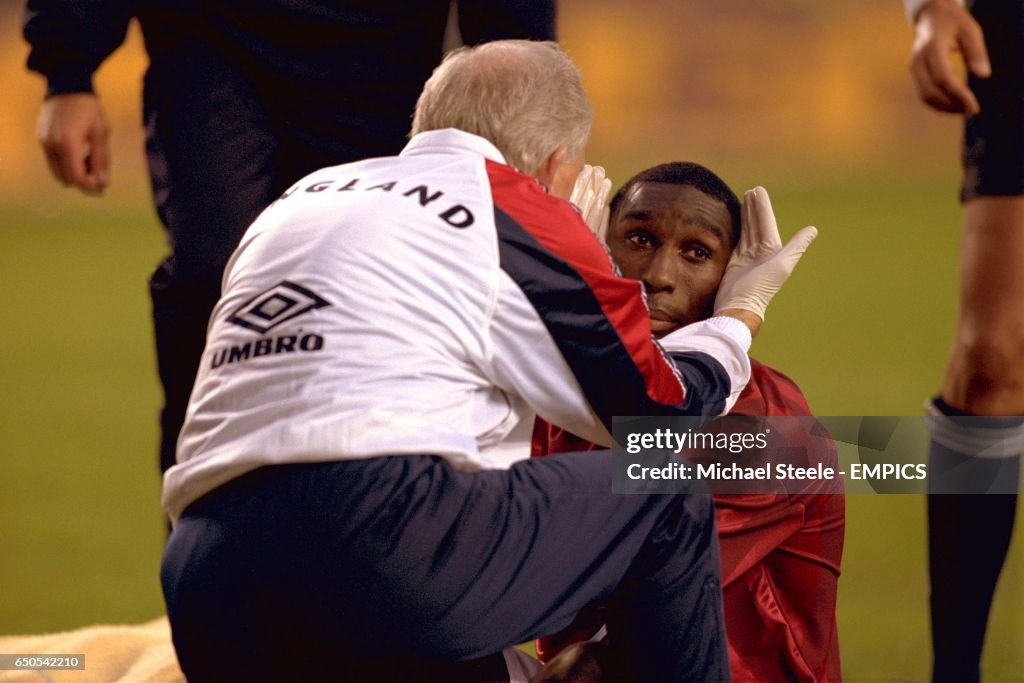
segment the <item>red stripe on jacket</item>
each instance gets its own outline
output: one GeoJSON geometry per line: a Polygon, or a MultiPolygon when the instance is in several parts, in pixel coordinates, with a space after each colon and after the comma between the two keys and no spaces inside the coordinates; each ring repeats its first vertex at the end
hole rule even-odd
{"type": "Polygon", "coordinates": [[[662,404],[673,405],[682,403],[686,397],[683,385],[671,362],[652,338],[650,330],[649,311],[642,297],[642,283],[616,276],[607,252],[570,203],[548,194],[536,180],[506,165],[487,160],[486,165],[491,187],[493,203],[511,217],[544,247],[568,263],[590,288],[644,379],[648,397],[662,404]]]}

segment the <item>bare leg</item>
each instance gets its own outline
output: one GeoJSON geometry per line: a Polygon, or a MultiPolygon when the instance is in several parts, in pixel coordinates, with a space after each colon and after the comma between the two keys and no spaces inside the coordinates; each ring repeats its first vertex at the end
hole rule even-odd
{"type": "MultiPolygon", "coordinates": [[[[942,392],[946,412],[974,415],[1024,416],[1024,197],[979,197],[966,202],[961,260],[961,300],[957,332],[942,392]]],[[[1013,525],[1017,495],[929,495],[929,555],[931,582],[932,635],[935,660],[934,681],[979,681],[980,658],[993,594],[1005,558],[1013,525]]],[[[933,442],[932,462],[942,455],[940,446],[933,442]]]]}
{"type": "Polygon", "coordinates": [[[975,415],[1024,415],[1024,196],[976,198],[966,203],[961,255],[961,301],[957,333],[942,393],[944,400],[959,410],[975,415]]]}

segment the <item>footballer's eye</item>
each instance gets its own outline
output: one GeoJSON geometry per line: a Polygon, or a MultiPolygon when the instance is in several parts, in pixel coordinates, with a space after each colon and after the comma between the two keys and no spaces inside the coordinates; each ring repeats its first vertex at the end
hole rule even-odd
{"type": "Polygon", "coordinates": [[[698,244],[689,246],[684,252],[685,256],[694,261],[703,262],[711,259],[712,255],[712,252],[704,246],[698,244]]]}
{"type": "Polygon", "coordinates": [[[655,245],[655,240],[651,234],[643,230],[634,230],[628,232],[626,235],[626,240],[637,247],[647,248],[655,245]]]}

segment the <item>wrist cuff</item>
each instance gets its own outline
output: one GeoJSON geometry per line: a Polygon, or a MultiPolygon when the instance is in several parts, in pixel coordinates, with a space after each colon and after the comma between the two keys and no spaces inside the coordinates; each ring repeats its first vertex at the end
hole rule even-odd
{"type": "Polygon", "coordinates": [[[741,345],[744,351],[748,351],[752,343],[752,334],[746,324],[735,318],[727,316],[715,316],[706,321],[713,327],[720,330],[741,345]]]}
{"type": "Polygon", "coordinates": [[[58,75],[50,75],[47,79],[47,88],[45,96],[48,97],[65,94],[80,93],[91,93],[94,91],[92,83],[92,76],[91,72],[80,71],[72,73],[65,73],[58,75]]]}

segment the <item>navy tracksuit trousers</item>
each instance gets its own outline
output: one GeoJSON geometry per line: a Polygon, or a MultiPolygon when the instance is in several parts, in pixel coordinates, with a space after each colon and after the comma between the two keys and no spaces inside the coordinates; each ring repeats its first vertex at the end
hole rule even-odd
{"type": "Polygon", "coordinates": [[[505,471],[460,472],[436,456],[408,456],[264,467],[221,487],[190,506],[172,534],[163,558],[162,579],[175,646],[184,672],[191,682],[237,680],[480,681],[479,669],[467,662],[566,627],[582,607],[596,600],[606,602],[614,680],[724,682],[729,676],[721,597],[718,548],[710,495],[612,495],[610,452],[588,452],[524,461],[505,471]]]}

